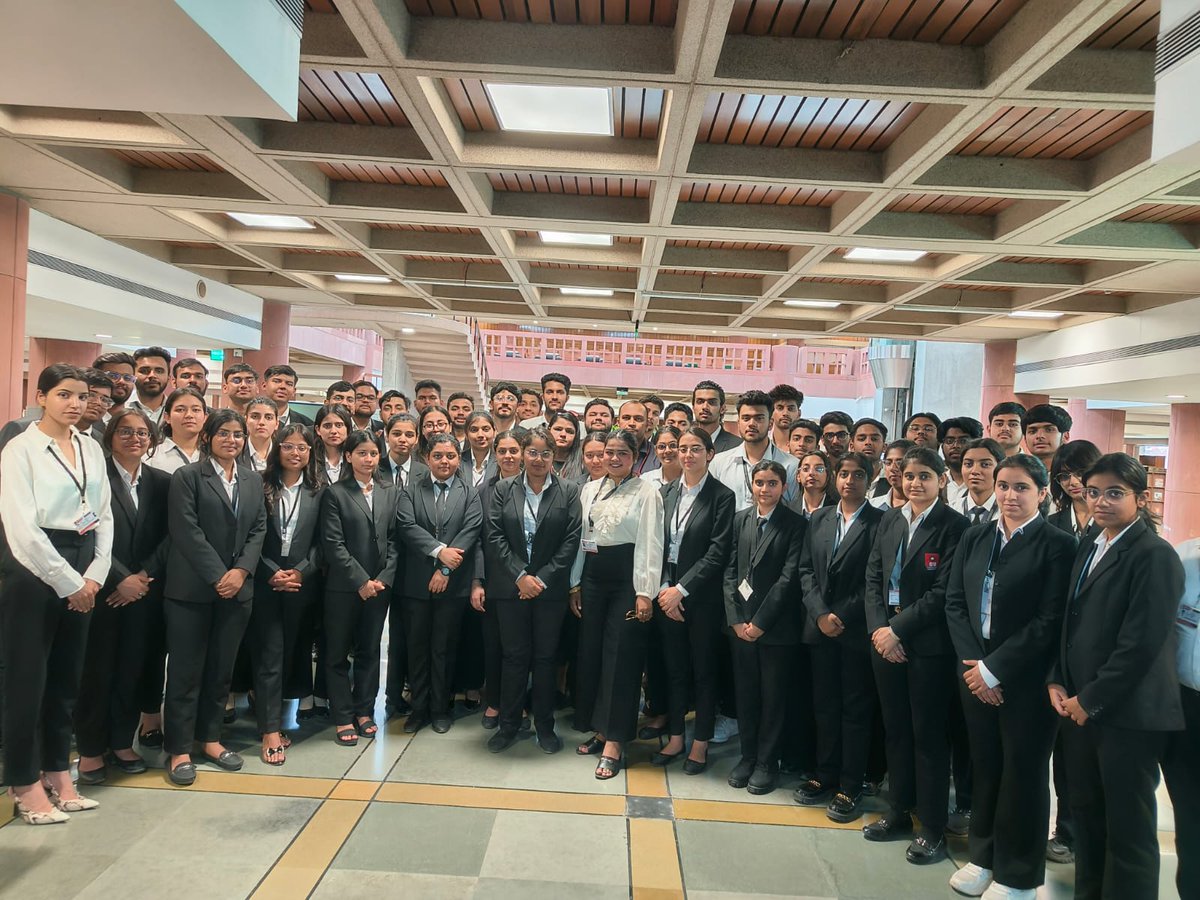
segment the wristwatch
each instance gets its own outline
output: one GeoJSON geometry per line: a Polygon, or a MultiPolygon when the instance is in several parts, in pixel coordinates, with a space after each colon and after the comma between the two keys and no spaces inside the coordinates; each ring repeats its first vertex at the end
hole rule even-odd
{"type": "Polygon", "coordinates": [[[451,574],[451,569],[447,566],[443,565],[439,567],[439,572],[444,576],[449,577],[451,574]]]}

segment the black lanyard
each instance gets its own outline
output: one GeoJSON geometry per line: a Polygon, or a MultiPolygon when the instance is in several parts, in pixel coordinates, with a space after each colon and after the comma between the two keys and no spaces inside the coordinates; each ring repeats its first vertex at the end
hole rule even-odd
{"type": "Polygon", "coordinates": [[[282,520],[280,530],[281,540],[286,533],[287,529],[296,513],[301,500],[301,496],[302,488],[297,487],[296,499],[288,512],[287,507],[286,498],[288,490],[286,487],[282,489],[279,500],[280,500],[281,516],[282,520]],[[286,510],[287,512],[286,516],[283,515],[286,510]]]}
{"type": "Polygon", "coordinates": [[[86,464],[81,445],[77,436],[72,435],[72,440],[76,448],[76,455],[83,477],[82,484],[67,464],[59,455],[53,445],[49,445],[47,449],[55,460],[68,475],[79,493],[81,504],[86,505],[86,491],[88,479],[86,464]]]}
{"type": "Polygon", "coordinates": [[[698,492],[688,510],[687,514],[680,518],[679,511],[682,506],[683,494],[684,489],[681,486],[680,500],[675,509],[673,519],[672,539],[676,541],[685,529],[696,508],[698,497],[698,492]]]}
{"type": "MultiPolygon", "coordinates": [[[[602,497],[598,497],[589,510],[588,516],[589,528],[594,528],[594,518],[592,514],[592,510],[596,504],[606,501],[612,497],[624,484],[636,477],[632,472],[620,482],[616,484],[607,494],[602,497]]],[[[604,480],[609,480],[607,475],[604,480]]]]}

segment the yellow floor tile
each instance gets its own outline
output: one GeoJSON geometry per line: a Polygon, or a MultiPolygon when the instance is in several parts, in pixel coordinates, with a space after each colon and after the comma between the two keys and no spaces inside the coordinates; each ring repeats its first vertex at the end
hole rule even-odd
{"type": "Polygon", "coordinates": [[[388,782],[382,785],[375,797],[378,801],[478,808],[590,814],[621,816],[625,813],[626,801],[624,796],[522,790],[388,782]]]}
{"type": "Polygon", "coordinates": [[[758,804],[718,801],[675,799],[673,803],[676,819],[752,824],[788,825],[848,830],[860,830],[866,824],[878,818],[878,814],[871,814],[847,824],[839,824],[828,819],[823,809],[769,804],[758,804]]]}
{"type": "Polygon", "coordinates": [[[683,885],[674,826],[671,821],[662,819],[630,819],[629,827],[630,865],[633,900],[665,900],[683,897],[683,885]]]}
{"type": "Polygon", "coordinates": [[[308,896],[315,887],[368,806],[367,802],[343,800],[325,800],[252,895],[253,900],[294,900],[308,896]]]}
{"type": "Polygon", "coordinates": [[[329,795],[329,799],[342,800],[351,800],[368,801],[372,799],[380,786],[380,782],[368,781],[344,780],[339,782],[329,795]]]}
{"type": "Polygon", "coordinates": [[[666,773],[662,767],[654,767],[640,766],[626,770],[627,782],[627,793],[632,796],[664,798],[669,796],[666,773]]]}
{"type": "Polygon", "coordinates": [[[110,775],[105,784],[126,787],[248,794],[281,797],[324,799],[338,784],[337,779],[315,778],[278,775],[257,775],[205,770],[201,767],[193,786],[185,788],[177,787],[170,782],[163,770],[154,769],[137,775],[110,775]]]}

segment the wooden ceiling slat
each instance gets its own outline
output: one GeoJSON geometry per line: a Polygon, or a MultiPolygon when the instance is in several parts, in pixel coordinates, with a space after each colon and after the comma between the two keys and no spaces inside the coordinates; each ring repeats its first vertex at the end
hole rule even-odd
{"type": "Polygon", "coordinates": [[[926,42],[940,42],[942,37],[950,28],[953,24],[973,7],[978,11],[991,5],[994,0],[976,0],[976,2],[964,4],[959,2],[942,2],[927,16],[917,33],[916,40],[926,42]]]}
{"type": "Polygon", "coordinates": [[[651,89],[643,91],[641,130],[638,137],[655,140],[658,138],[662,119],[663,106],[665,99],[665,91],[658,89],[651,89]]]}
{"type": "Polygon", "coordinates": [[[121,150],[113,149],[109,153],[136,168],[176,171],[188,171],[221,173],[226,170],[214,160],[204,155],[186,152],[121,150]]]}
{"type": "MultiPolygon", "coordinates": [[[[809,0],[775,0],[776,10],[774,21],[769,33],[775,36],[788,36],[794,33],[799,24],[809,0]]],[[[769,6],[773,0],[759,0],[769,6]]]]}
{"type": "Polygon", "coordinates": [[[1085,146],[1074,146],[1069,148],[1070,158],[1089,159],[1120,142],[1134,133],[1150,125],[1152,121],[1152,112],[1124,111],[1112,119],[1105,132],[1093,132],[1085,146]]]}
{"type": "Polygon", "coordinates": [[[853,137],[858,134],[858,130],[852,128],[859,116],[867,107],[867,100],[852,99],[846,101],[817,141],[816,145],[817,149],[834,149],[840,139],[849,134],[853,137]]]}
{"type": "Polygon", "coordinates": [[[603,19],[605,23],[615,23],[624,21],[626,6],[624,0],[604,0],[602,9],[603,11],[603,19]]]}
{"type": "Polygon", "coordinates": [[[300,74],[298,116],[301,120],[345,124],[403,127],[410,125],[408,119],[381,77],[374,73],[341,72],[330,70],[302,69],[300,74]]]}
{"type": "Polygon", "coordinates": [[[371,118],[340,78],[339,73],[331,71],[316,71],[315,75],[333,99],[346,113],[354,124],[363,125],[373,124],[371,118]]]}
{"type": "Polygon", "coordinates": [[[1074,132],[1078,128],[1089,128],[1093,117],[1086,111],[1074,111],[1064,114],[1055,110],[1045,116],[1035,125],[1031,124],[1035,115],[1045,111],[1036,111],[1027,117],[1022,122],[1031,126],[1016,137],[1002,149],[1007,154],[1030,158],[1034,158],[1047,148],[1074,132]]]}
{"type": "MultiPolygon", "coordinates": [[[[388,124],[399,127],[406,126],[410,124],[406,115],[380,75],[373,73],[360,73],[358,80],[380,107],[386,117],[388,124]]],[[[356,95],[362,92],[355,87],[356,95]]]]}
{"type": "Polygon", "coordinates": [[[764,98],[760,95],[745,95],[738,106],[725,141],[728,144],[742,144],[745,140],[747,134],[759,113],[760,107],[764,98]]]}
{"type": "Polygon", "coordinates": [[[814,188],[760,184],[689,181],[681,184],[679,198],[681,202],[714,202],[748,204],[813,206],[823,207],[832,205],[841,195],[842,191],[814,188]]]}
{"type": "Polygon", "coordinates": [[[881,151],[925,108],[924,104],[854,99],[746,94],[720,92],[709,95],[698,131],[698,141],[702,143],[720,143],[791,148],[846,149],[881,151]]]}
{"type": "Polygon", "coordinates": [[[761,140],[762,146],[779,147],[803,104],[805,98],[794,96],[784,96],[772,114],[766,131],[761,140]]]}
{"type": "Polygon", "coordinates": [[[1027,0],[736,0],[727,28],[729,34],[764,35],[846,41],[870,39],[908,40],[977,46],[987,43],[1027,0]]]}
{"type": "Polygon", "coordinates": [[[529,22],[536,24],[553,24],[553,17],[551,0],[526,0],[526,5],[529,11],[529,22]]]}
{"type": "Polygon", "coordinates": [[[674,0],[652,0],[652,15],[651,22],[653,25],[666,27],[674,25],[676,16],[676,8],[674,0]]]}
{"type": "Polygon", "coordinates": [[[940,4],[942,0],[913,0],[902,19],[888,37],[894,40],[915,40],[921,29],[940,4]]]}
{"type": "Polygon", "coordinates": [[[337,10],[333,0],[305,0],[305,11],[321,14],[336,14],[337,10]]]}
{"type": "Polygon", "coordinates": [[[352,120],[331,95],[314,70],[301,70],[300,83],[302,89],[306,89],[312,101],[312,112],[319,121],[332,121],[344,124],[351,124],[352,120]]]}
{"type": "Polygon", "coordinates": [[[457,14],[452,0],[429,0],[429,5],[433,15],[440,17],[453,17],[457,14]]]}
{"type": "Polygon", "coordinates": [[[1134,111],[1083,109],[1059,109],[1008,107],[998,112],[989,122],[963,140],[955,151],[958,155],[972,155],[1035,158],[1087,159],[1119,142],[1152,122],[1152,114],[1147,111],[1134,111]]]}
{"type": "MultiPolygon", "coordinates": [[[[769,34],[776,12],[779,8],[779,4],[768,2],[758,2],[758,0],[750,0],[745,6],[743,31],[747,34],[757,36],[769,34]]],[[[735,10],[734,16],[739,15],[735,10]]]]}
{"type": "Polygon", "coordinates": [[[578,21],[575,0],[553,0],[552,5],[554,17],[554,21],[559,24],[574,24],[578,21]]]}
{"type": "Polygon", "coordinates": [[[1097,49],[1114,49],[1153,50],[1156,45],[1161,4],[1159,0],[1134,0],[1087,39],[1085,46],[1097,49]]]}
{"type": "Polygon", "coordinates": [[[857,11],[857,4],[835,3],[831,4],[824,21],[819,36],[826,39],[841,39],[857,11]]]}
{"type": "Polygon", "coordinates": [[[806,0],[793,31],[794,36],[802,38],[818,38],[826,17],[833,4],[833,0],[806,0]]]}

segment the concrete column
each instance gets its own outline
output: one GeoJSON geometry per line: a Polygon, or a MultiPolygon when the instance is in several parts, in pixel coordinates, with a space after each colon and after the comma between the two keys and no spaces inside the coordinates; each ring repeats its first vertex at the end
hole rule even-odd
{"type": "Polygon", "coordinates": [[[1071,440],[1087,440],[1093,442],[1103,453],[1123,452],[1125,445],[1124,437],[1126,418],[1126,410],[1108,409],[1088,409],[1086,400],[1070,400],[1066,406],[1073,420],[1070,436],[1071,440]]]}
{"type": "Polygon", "coordinates": [[[242,361],[252,366],[261,375],[270,366],[287,364],[289,360],[290,336],[290,304],[276,301],[263,301],[262,319],[259,350],[244,350],[242,361]]]}
{"type": "Polygon", "coordinates": [[[29,208],[25,201],[12,195],[0,193],[0,419],[7,421],[20,417],[23,412],[24,357],[29,208]]]}
{"type": "Polygon", "coordinates": [[[1166,484],[1164,503],[1164,524],[1163,537],[1173,545],[1200,536],[1200,402],[1171,405],[1166,484]]]}
{"type": "Polygon", "coordinates": [[[384,390],[396,389],[402,392],[412,400],[414,382],[400,341],[393,339],[384,339],[383,344],[382,373],[382,385],[384,390]]]}
{"type": "Polygon", "coordinates": [[[979,419],[986,424],[987,415],[991,408],[1001,402],[1016,401],[1021,403],[1027,408],[1050,401],[1048,395],[1036,394],[1014,394],[1016,354],[1016,340],[986,343],[984,347],[984,366],[979,419]]]}

